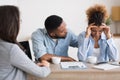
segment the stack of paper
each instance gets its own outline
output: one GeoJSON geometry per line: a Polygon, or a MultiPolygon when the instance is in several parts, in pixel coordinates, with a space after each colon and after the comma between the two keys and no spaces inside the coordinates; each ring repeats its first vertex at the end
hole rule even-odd
{"type": "Polygon", "coordinates": [[[109,64],[100,64],[92,67],[95,68],[103,70],[108,70],[112,69],[119,68],[120,66],[113,65],[109,64]]]}
{"type": "Polygon", "coordinates": [[[88,67],[82,62],[61,62],[60,64],[62,69],[86,69],[88,67]]]}

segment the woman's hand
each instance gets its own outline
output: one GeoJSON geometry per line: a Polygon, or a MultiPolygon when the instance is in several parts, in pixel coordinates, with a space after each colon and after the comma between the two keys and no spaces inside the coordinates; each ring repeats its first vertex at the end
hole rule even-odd
{"type": "Polygon", "coordinates": [[[105,24],[102,24],[101,28],[102,27],[105,34],[107,38],[107,39],[111,38],[111,36],[110,27],[105,24]]]}
{"type": "Polygon", "coordinates": [[[95,23],[93,23],[89,25],[86,30],[86,39],[87,37],[88,39],[91,34],[91,28],[95,27],[94,24],[95,23]]]}
{"type": "Polygon", "coordinates": [[[39,63],[37,63],[38,66],[42,66],[49,67],[50,65],[50,63],[45,60],[43,60],[39,63]]]}

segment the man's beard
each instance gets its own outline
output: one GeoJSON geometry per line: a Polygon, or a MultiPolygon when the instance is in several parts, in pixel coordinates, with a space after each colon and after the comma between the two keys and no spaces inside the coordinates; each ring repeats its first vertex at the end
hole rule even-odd
{"type": "Polygon", "coordinates": [[[54,38],[57,39],[65,39],[67,34],[66,35],[61,37],[62,36],[55,35],[54,38]]]}
{"type": "Polygon", "coordinates": [[[65,37],[54,36],[55,39],[65,39],[66,35],[65,37]]]}

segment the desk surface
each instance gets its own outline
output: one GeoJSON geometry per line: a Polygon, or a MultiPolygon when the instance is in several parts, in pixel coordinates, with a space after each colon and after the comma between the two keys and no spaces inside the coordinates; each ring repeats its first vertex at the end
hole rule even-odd
{"type": "Polygon", "coordinates": [[[70,80],[120,80],[120,68],[118,68],[110,70],[100,70],[92,68],[93,65],[91,64],[85,64],[89,67],[87,69],[81,70],[65,70],[61,69],[60,65],[51,64],[50,68],[51,66],[51,71],[52,71],[50,75],[48,77],[40,79],[40,78],[35,77],[31,75],[29,75],[28,80],[65,80],[69,79],[70,80]]]}

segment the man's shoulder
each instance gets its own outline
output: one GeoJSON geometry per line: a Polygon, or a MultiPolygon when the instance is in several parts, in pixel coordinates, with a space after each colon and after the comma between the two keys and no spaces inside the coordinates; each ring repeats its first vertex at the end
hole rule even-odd
{"type": "Polygon", "coordinates": [[[31,34],[33,35],[43,35],[47,33],[45,29],[46,28],[40,28],[38,29],[31,34]]]}
{"type": "Polygon", "coordinates": [[[67,29],[67,33],[70,35],[75,35],[75,34],[71,29],[67,29]]]}
{"type": "Polygon", "coordinates": [[[32,33],[43,32],[41,33],[46,32],[46,29],[44,28],[38,28],[37,30],[32,33]]]}
{"type": "Polygon", "coordinates": [[[79,33],[79,35],[85,35],[87,33],[85,31],[81,31],[83,32],[79,33]]]}

